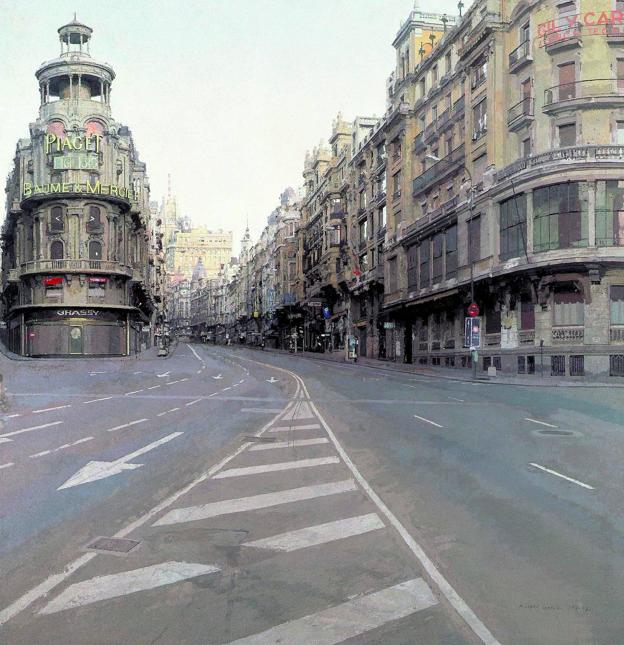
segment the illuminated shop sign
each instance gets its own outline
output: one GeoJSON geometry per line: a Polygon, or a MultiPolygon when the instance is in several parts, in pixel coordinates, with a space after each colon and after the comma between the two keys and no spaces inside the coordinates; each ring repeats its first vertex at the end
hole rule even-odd
{"type": "Polygon", "coordinates": [[[624,33],[624,11],[613,10],[600,12],[592,11],[572,14],[549,20],[538,25],[538,37],[541,41],[541,47],[577,35],[608,35],[624,33]]]}
{"type": "Polygon", "coordinates": [[[55,170],[66,170],[70,169],[75,170],[97,170],[99,167],[99,160],[97,155],[92,153],[68,153],[70,154],[55,156],[53,159],[53,166],[55,170]]]}
{"type": "Polygon", "coordinates": [[[139,196],[139,191],[131,187],[127,187],[115,184],[110,184],[102,183],[98,180],[94,182],[88,181],[81,183],[69,183],[61,182],[41,184],[37,184],[30,182],[24,182],[22,189],[22,197],[27,198],[38,195],[61,194],[71,193],[76,194],[92,194],[113,196],[129,200],[136,201],[139,196]]]}
{"type": "Polygon", "coordinates": [[[57,134],[50,132],[44,136],[44,150],[46,154],[53,152],[78,151],[84,150],[99,153],[101,149],[102,136],[98,134],[84,135],[74,135],[60,136],[57,134]]]}
{"type": "Polygon", "coordinates": [[[108,280],[108,278],[104,277],[89,277],[88,279],[89,283],[105,284],[108,280]]]}
{"type": "Polygon", "coordinates": [[[56,314],[61,317],[98,317],[100,312],[94,309],[62,309],[56,311],[56,314]]]}

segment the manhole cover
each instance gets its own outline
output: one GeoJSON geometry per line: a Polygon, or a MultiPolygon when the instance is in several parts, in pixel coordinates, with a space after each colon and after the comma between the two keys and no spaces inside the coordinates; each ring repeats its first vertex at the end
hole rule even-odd
{"type": "Polygon", "coordinates": [[[566,436],[573,436],[574,432],[570,431],[560,430],[541,430],[536,432],[539,432],[537,433],[543,435],[566,436]]]}
{"type": "Polygon", "coordinates": [[[101,551],[117,553],[127,553],[138,545],[139,541],[127,539],[103,537],[100,537],[95,539],[92,543],[87,546],[87,549],[101,551]]]}
{"type": "Polygon", "coordinates": [[[244,436],[240,441],[247,442],[269,443],[276,442],[277,438],[266,437],[248,436],[244,436]]]}

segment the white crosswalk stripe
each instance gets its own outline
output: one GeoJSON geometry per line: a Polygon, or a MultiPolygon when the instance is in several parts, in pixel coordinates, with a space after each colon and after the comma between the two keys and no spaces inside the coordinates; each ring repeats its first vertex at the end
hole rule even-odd
{"type": "Polygon", "coordinates": [[[272,443],[262,443],[251,447],[249,452],[258,451],[262,451],[274,449],[291,448],[325,444],[329,443],[329,439],[320,437],[318,438],[289,441],[284,441],[272,443]]]}
{"type": "Polygon", "coordinates": [[[303,487],[240,498],[221,501],[189,507],[171,510],[153,525],[158,526],[195,521],[225,515],[273,507],[294,502],[313,499],[346,492],[351,492],[357,489],[354,480],[349,479],[342,481],[303,487]]]}
{"type": "Polygon", "coordinates": [[[286,432],[304,430],[319,429],[321,428],[320,424],[305,424],[307,425],[285,426],[281,426],[275,427],[268,431],[271,433],[286,432]]]}
{"type": "Polygon", "coordinates": [[[306,402],[300,402],[293,406],[282,418],[282,420],[288,420],[309,419],[314,418],[312,411],[308,403],[306,402]]]}
{"type": "Polygon", "coordinates": [[[333,645],[375,629],[391,621],[397,620],[431,607],[438,603],[430,588],[422,578],[416,578],[358,598],[304,617],[281,624],[264,632],[233,641],[228,645],[273,645],[280,643],[291,645],[333,645]]]}
{"type": "Polygon", "coordinates": [[[213,477],[213,479],[218,479],[252,475],[265,473],[320,466],[340,463],[339,457],[326,457],[324,458],[304,459],[263,465],[234,468],[222,471],[213,477]]]}

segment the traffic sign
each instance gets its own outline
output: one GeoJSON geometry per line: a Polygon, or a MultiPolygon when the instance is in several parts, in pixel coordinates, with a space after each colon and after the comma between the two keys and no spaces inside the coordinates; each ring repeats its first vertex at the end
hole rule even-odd
{"type": "Polygon", "coordinates": [[[479,316],[480,311],[478,306],[477,304],[473,302],[468,307],[467,312],[469,316],[474,318],[475,317],[479,316]]]}
{"type": "Polygon", "coordinates": [[[465,330],[464,347],[469,348],[479,348],[481,344],[481,317],[465,317],[465,330]]]}

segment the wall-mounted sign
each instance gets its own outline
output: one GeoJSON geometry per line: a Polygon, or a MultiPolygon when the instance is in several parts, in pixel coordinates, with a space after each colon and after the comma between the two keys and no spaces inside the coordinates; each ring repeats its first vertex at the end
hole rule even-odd
{"type": "Polygon", "coordinates": [[[395,327],[395,323],[393,322],[384,322],[383,325],[384,329],[394,329],[395,327]]]}
{"type": "Polygon", "coordinates": [[[561,40],[581,35],[581,28],[583,36],[592,35],[607,35],[624,33],[624,12],[613,10],[599,12],[593,11],[571,14],[546,21],[538,25],[537,35],[540,40],[540,46],[550,45],[561,40]]]}
{"type": "Polygon", "coordinates": [[[44,286],[61,286],[63,281],[63,277],[50,277],[48,278],[44,278],[43,282],[44,286]]]}
{"type": "Polygon", "coordinates": [[[49,131],[44,137],[44,150],[46,154],[52,152],[73,151],[84,150],[99,153],[101,148],[102,135],[94,134],[85,136],[81,135],[73,135],[63,136],[49,131]]]}
{"type": "Polygon", "coordinates": [[[60,194],[64,194],[68,193],[77,194],[86,194],[109,195],[133,201],[137,200],[139,196],[139,192],[131,187],[127,187],[114,184],[104,184],[98,180],[93,183],[87,181],[84,183],[59,183],[36,184],[29,182],[24,182],[22,189],[22,198],[29,198],[37,195],[60,194]]]}
{"type": "Polygon", "coordinates": [[[99,167],[98,155],[91,153],[71,153],[64,155],[58,155],[53,158],[53,168],[57,170],[65,170],[69,169],[80,170],[97,170],[99,167]]]}
{"type": "Polygon", "coordinates": [[[104,277],[89,277],[88,279],[89,283],[105,284],[108,280],[108,278],[104,277]]]}
{"type": "Polygon", "coordinates": [[[99,310],[91,309],[64,309],[55,311],[57,315],[63,317],[92,317],[94,318],[99,316],[99,310]]]}

